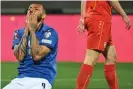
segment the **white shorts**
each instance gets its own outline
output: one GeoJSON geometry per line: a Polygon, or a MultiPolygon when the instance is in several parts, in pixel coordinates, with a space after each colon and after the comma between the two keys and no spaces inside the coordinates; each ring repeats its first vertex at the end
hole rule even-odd
{"type": "Polygon", "coordinates": [[[34,78],[26,77],[24,78],[17,78],[13,79],[10,83],[3,88],[4,89],[51,89],[52,87],[50,83],[49,84],[48,80],[40,78],[34,78]]]}

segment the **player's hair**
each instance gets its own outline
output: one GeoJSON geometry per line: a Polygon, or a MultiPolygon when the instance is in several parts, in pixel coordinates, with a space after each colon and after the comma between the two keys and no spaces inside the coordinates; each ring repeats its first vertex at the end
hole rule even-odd
{"type": "Polygon", "coordinates": [[[43,13],[46,14],[46,7],[44,6],[45,5],[40,2],[37,2],[35,1],[33,2],[29,5],[33,4],[37,4],[41,5],[43,9],[43,13]]]}

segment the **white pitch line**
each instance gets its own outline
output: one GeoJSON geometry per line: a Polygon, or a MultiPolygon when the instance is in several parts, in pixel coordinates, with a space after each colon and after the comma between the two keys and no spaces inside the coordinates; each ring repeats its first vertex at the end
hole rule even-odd
{"type": "Polygon", "coordinates": [[[129,82],[128,81],[128,85],[129,85],[133,86],[133,84],[129,82]]]}
{"type": "MultiPolygon", "coordinates": [[[[55,79],[55,81],[76,81],[78,79],[72,78],[74,79],[70,78],[72,79],[55,79]]],[[[91,79],[91,81],[102,81],[106,79],[99,78],[97,79],[91,79]]]]}
{"type": "MultiPolygon", "coordinates": [[[[72,79],[67,79],[63,78],[65,79],[61,78],[63,79],[55,79],[55,81],[76,81],[78,79],[72,78],[74,79],[70,78],[72,79]]],[[[93,79],[95,78],[91,79],[91,81],[104,81],[106,79],[101,78],[93,79]]],[[[0,80],[1,81],[6,81],[4,82],[10,81],[12,80],[6,79],[3,80],[0,80]]]]}

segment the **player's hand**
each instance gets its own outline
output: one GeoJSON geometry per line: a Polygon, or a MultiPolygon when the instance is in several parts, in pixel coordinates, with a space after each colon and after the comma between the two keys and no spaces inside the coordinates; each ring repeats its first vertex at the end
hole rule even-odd
{"type": "Polygon", "coordinates": [[[84,19],[81,18],[79,24],[78,28],[77,29],[80,34],[83,34],[85,32],[84,23],[84,19]]]}
{"type": "Polygon", "coordinates": [[[126,24],[126,29],[128,29],[128,31],[131,27],[131,23],[129,17],[126,15],[122,17],[123,20],[126,24]]]}
{"type": "Polygon", "coordinates": [[[32,13],[34,14],[30,14],[29,17],[29,24],[28,22],[29,26],[29,31],[36,31],[38,23],[37,18],[37,17],[36,13],[32,13]]]}
{"type": "Polygon", "coordinates": [[[29,14],[27,14],[26,19],[25,30],[25,34],[28,34],[29,30],[29,14]]]}

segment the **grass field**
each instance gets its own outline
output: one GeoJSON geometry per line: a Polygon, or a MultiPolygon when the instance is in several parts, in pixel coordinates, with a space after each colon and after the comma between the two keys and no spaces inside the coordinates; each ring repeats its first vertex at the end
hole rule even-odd
{"type": "MultiPolygon", "coordinates": [[[[67,63],[62,62],[57,64],[58,74],[57,72],[57,77],[53,86],[53,89],[75,89],[76,79],[78,73],[81,65],[80,63],[67,63]]],[[[117,66],[117,72],[119,80],[119,83],[120,89],[133,89],[133,63],[119,63],[117,66]]],[[[106,81],[104,77],[103,67],[104,67],[102,63],[100,63],[95,66],[95,71],[94,69],[93,75],[91,79],[90,85],[89,85],[88,89],[109,89],[107,85],[106,81]]],[[[17,73],[16,69],[18,65],[16,64],[18,63],[9,63],[5,62],[7,63],[1,63],[1,70],[2,68],[1,72],[2,76],[1,74],[1,87],[3,87],[11,81],[9,80],[12,80],[16,75],[17,77],[17,73]]]]}

